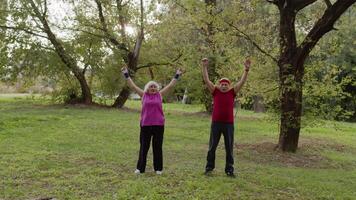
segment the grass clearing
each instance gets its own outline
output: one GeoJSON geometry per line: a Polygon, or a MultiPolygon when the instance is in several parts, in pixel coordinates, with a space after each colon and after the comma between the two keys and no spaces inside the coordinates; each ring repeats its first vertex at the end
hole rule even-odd
{"type": "Polygon", "coordinates": [[[263,115],[245,111],[239,111],[235,125],[235,167],[239,176],[235,179],[227,178],[224,173],[225,155],[222,139],[217,151],[216,168],[211,178],[203,175],[208,144],[209,135],[210,117],[201,113],[200,105],[165,104],[166,124],[164,140],[164,175],[158,176],[152,172],[152,155],[150,150],[148,157],[147,173],[138,176],[133,173],[138,156],[139,140],[139,102],[129,101],[126,109],[119,110],[106,108],[78,106],[53,105],[37,98],[11,97],[0,96],[0,199],[36,199],[52,197],[59,199],[282,199],[356,199],[356,124],[332,122],[338,126],[335,130],[330,124],[301,130],[300,149],[296,154],[275,152],[274,146],[278,138],[278,126],[264,119],[263,115]]]}

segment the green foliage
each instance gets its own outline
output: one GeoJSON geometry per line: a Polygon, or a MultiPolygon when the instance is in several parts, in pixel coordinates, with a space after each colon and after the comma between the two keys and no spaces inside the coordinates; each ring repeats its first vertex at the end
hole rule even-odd
{"type": "MultiPolygon", "coordinates": [[[[204,86],[201,76],[200,59],[204,57],[214,58],[216,64],[212,78],[214,82],[221,77],[227,77],[236,83],[243,72],[243,62],[247,56],[253,61],[247,82],[238,97],[242,107],[252,109],[256,97],[262,100],[268,111],[279,112],[279,70],[276,63],[271,57],[277,58],[279,53],[278,42],[279,13],[276,6],[259,0],[245,1],[217,1],[216,6],[209,6],[203,1],[184,0],[178,1],[144,1],[145,14],[144,18],[145,38],[141,51],[138,65],[139,69],[133,80],[142,88],[152,77],[163,86],[170,82],[176,68],[184,68],[186,71],[172,93],[164,101],[175,101],[187,90],[192,103],[201,103],[205,96],[203,92],[204,86]],[[264,54],[254,44],[266,52],[264,54]]],[[[334,26],[339,30],[327,34],[314,49],[307,63],[304,81],[304,114],[323,118],[356,121],[355,79],[355,30],[351,28],[355,26],[355,5],[334,26]]],[[[64,0],[64,5],[73,12],[57,23],[53,17],[53,10],[48,10],[48,18],[51,26],[68,53],[75,59],[79,67],[84,72],[93,94],[109,100],[116,97],[125,84],[120,71],[128,52],[119,49],[111,44],[102,30],[96,3],[89,1],[64,0]]],[[[0,29],[0,80],[14,83],[21,82],[24,90],[35,84],[48,85],[54,89],[54,98],[64,100],[69,91],[76,91],[80,89],[72,74],[53,50],[51,44],[44,38],[32,35],[20,30],[0,29]]],[[[119,10],[114,0],[101,1],[108,31],[117,41],[124,43],[132,51],[140,23],[139,4],[130,0],[119,10]],[[134,33],[126,33],[126,39],[122,36],[119,17],[124,19],[125,25],[132,28],[134,33]]],[[[6,24],[4,15],[9,15],[7,25],[32,31],[41,35],[45,35],[38,25],[38,19],[32,17],[32,10],[24,0],[9,1],[8,12],[1,13],[0,24],[6,24]]],[[[299,44],[325,8],[325,3],[321,1],[310,5],[298,13],[296,21],[297,39],[299,44]]],[[[43,8],[43,1],[35,1],[43,8]]],[[[290,87],[295,86],[290,78],[290,87]]]]}
{"type": "Polygon", "coordinates": [[[309,114],[327,119],[334,119],[355,121],[356,117],[356,91],[355,93],[356,73],[355,69],[356,63],[355,56],[354,40],[356,33],[355,29],[349,28],[356,25],[353,19],[356,17],[353,11],[356,8],[354,7],[342,17],[337,24],[338,31],[335,32],[324,37],[320,43],[312,53],[309,63],[306,67],[305,86],[305,90],[304,92],[306,104],[305,112],[310,112],[309,114]]]}

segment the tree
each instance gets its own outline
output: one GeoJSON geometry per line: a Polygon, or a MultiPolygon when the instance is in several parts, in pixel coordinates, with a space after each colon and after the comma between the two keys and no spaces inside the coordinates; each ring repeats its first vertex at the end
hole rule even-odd
{"type": "Polygon", "coordinates": [[[315,0],[266,0],[269,2],[277,6],[279,10],[280,18],[279,36],[280,42],[280,53],[278,61],[279,72],[279,76],[281,115],[280,133],[278,147],[283,151],[295,152],[297,150],[301,123],[302,105],[302,92],[304,69],[304,63],[309,54],[320,39],[327,33],[332,30],[335,23],[346,10],[356,2],[356,0],[338,0],[333,4],[327,0],[325,1],[327,6],[322,16],[315,24],[308,33],[303,41],[298,46],[296,37],[295,22],[297,13],[306,7],[317,1],[315,0]]]}
{"type": "Polygon", "coordinates": [[[85,77],[84,71],[78,66],[78,62],[74,58],[67,50],[63,41],[56,36],[52,29],[48,20],[48,14],[47,0],[37,1],[37,5],[34,0],[25,0],[23,1],[12,1],[9,6],[10,20],[7,20],[7,24],[0,26],[0,28],[15,31],[10,36],[13,40],[12,45],[17,44],[28,46],[35,44],[40,47],[45,49],[52,50],[55,52],[66,67],[74,76],[80,85],[81,91],[81,97],[76,100],[81,103],[90,104],[92,103],[92,97],[91,92],[85,77]],[[50,42],[53,48],[49,47],[43,40],[44,39],[50,42]],[[28,35],[34,36],[32,38],[28,35]]]}
{"type": "Polygon", "coordinates": [[[64,64],[68,67],[77,79],[79,82],[81,88],[82,96],[80,100],[82,102],[87,104],[91,104],[92,102],[92,95],[84,74],[77,64],[77,61],[67,52],[66,51],[63,45],[53,32],[50,27],[46,18],[47,12],[47,0],[44,0],[43,4],[42,13],[41,12],[38,7],[33,0],[28,0],[33,10],[33,16],[37,18],[40,22],[42,25],[41,29],[47,34],[47,38],[52,44],[56,52],[61,59],[64,64]]]}
{"type": "MultiPolygon", "coordinates": [[[[117,59],[120,58],[123,62],[117,62],[118,66],[117,67],[118,69],[125,65],[128,67],[130,75],[133,78],[138,70],[150,67],[160,63],[151,63],[139,65],[139,60],[140,54],[144,40],[144,31],[146,23],[144,18],[147,14],[144,10],[143,0],[140,0],[138,12],[135,8],[134,2],[120,0],[110,1],[94,0],[96,7],[94,11],[96,12],[96,17],[92,18],[95,23],[91,23],[91,16],[84,16],[85,19],[78,19],[80,25],[77,29],[94,36],[101,38],[114,53],[118,54],[117,59]],[[131,28],[134,27],[138,29],[135,40],[131,36],[127,34],[127,28],[131,23],[131,28]],[[135,13],[131,15],[130,13],[135,13]]],[[[128,87],[124,86],[120,90],[112,106],[120,109],[125,103],[128,98],[130,91],[128,87]]],[[[77,16],[86,14],[81,13],[77,13],[77,16]]],[[[117,77],[122,76],[118,72],[117,77]]],[[[80,3],[79,7],[83,7],[80,3]]],[[[91,5],[87,5],[87,7],[91,7],[91,5]]]]}

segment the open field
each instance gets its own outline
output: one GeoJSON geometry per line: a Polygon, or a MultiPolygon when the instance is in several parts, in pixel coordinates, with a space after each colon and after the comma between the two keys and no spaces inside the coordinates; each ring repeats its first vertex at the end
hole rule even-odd
{"type": "Polygon", "coordinates": [[[299,150],[296,154],[275,152],[274,147],[278,138],[278,126],[264,119],[264,114],[256,114],[249,111],[239,111],[235,124],[235,165],[238,175],[236,179],[226,177],[224,173],[225,155],[222,139],[217,152],[216,169],[210,178],[203,175],[208,144],[210,117],[201,113],[203,107],[196,105],[164,104],[166,119],[164,146],[164,173],[160,176],[154,174],[152,170],[152,153],[149,153],[146,173],[142,175],[133,174],[138,156],[139,140],[139,102],[129,101],[126,108],[120,110],[96,107],[55,105],[36,98],[26,98],[18,96],[0,95],[0,199],[38,199],[51,197],[59,199],[271,199],[356,199],[356,124],[336,122],[302,130],[299,150]]]}

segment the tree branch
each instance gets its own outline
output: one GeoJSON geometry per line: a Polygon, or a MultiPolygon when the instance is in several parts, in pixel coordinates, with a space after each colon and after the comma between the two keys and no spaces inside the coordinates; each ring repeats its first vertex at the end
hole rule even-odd
{"type": "Polygon", "coordinates": [[[117,47],[117,48],[125,51],[128,52],[129,50],[126,46],[125,44],[121,43],[118,41],[110,34],[108,29],[107,26],[105,18],[103,14],[103,10],[102,5],[100,1],[101,0],[95,0],[96,4],[97,4],[99,19],[102,27],[102,31],[103,31],[109,41],[117,47]]]}
{"type": "MultiPolygon", "coordinates": [[[[88,51],[88,59],[90,62],[90,60],[92,56],[92,41],[90,41],[88,51]]],[[[82,70],[82,74],[85,75],[87,69],[90,65],[87,61],[84,66],[84,69],[82,70]]],[[[83,59],[83,63],[84,61],[86,59],[83,59]]]]}
{"type": "Polygon", "coordinates": [[[161,63],[153,62],[148,63],[143,65],[138,66],[136,69],[140,69],[149,67],[156,66],[169,65],[177,61],[181,58],[183,54],[181,53],[176,57],[178,58],[175,58],[171,61],[161,63]]]}
{"type": "Polygon", "coordinates": [[[28,45],[29,46],[34,45],[42,49],[43,49],[55,52],[55,49],[48,47],[42,45],[38,42],[34,44],[33,42],[29,43],[31,42],[26,42],[19,40],[16,38],[13,39],[13,40],[20,44],[28,45]]]}
{"type": "Polygon", "coordinates": [[[141,24],[140,25],[140,32],[136,41],[133,53],[133,57],[136,58],[138,58],[139,54],[142,44],[144,37],[144,24],[143,20],[144,14],[143,4],[143,0],[140,0],[140,14],[141,12],[140,20],[141,24]]]}
{"type": "Polygon", "coordinates": [[[306,7],[312,4],[318,0],[293,0],[291,1],[292,3],[292,7],[294,7],[297,11],[301,10],[306,7]]]}
{"type": "MultiPolygon", "coordinates": [[[[125,18],[123,14],[123,9],[124,5],[122,4],[122,0],[117,0],[117,2],[116,0],[117,8],[119,16],[119,22],[121,27],[120,28],[120,32],[123,39],[123,43],[128,45],[126,46],[130,46],[129,45],[126,34],[126,22],[125,18]]],[[[127,4],[126,2],[125,6],[127,4]]]]}
{"type": "Polygon", "coordinates": [[[108,38],[104,35],[103,35],[95,33],[85,30],[84,30],[77,28],[72,28],[62,27],[57,25],[53,25],[56,27],[62,30],[68,30],[72,31],[81,32],[95,37],[104,39],[108,38]]]}
{"type": "Polygon", "coordinates": [[[277,5],[278,4],[278,0],[265,0],[269,3],[271,3],[277,5]]]}
{"type": "Polygon", "coordinates": [[[330,7],[326,9],[322,17],[317,21],[313,27],[309,32],[301,44],[299,45],[297,53],[299,54],[298,57],[299,62],[304,61],[304,59],[308,56],[310,52],[321,38],[327,33],[333,29],[334,24],[344,12],[356,2],[356,0],[339,0],[330,7]]]}
{"type": "Polygon", "coordinates": [[[329,9],[332,5],[332,2],[331,4],[330,0],[324,0],[324,1],[326,4],[329,9]]]}
{"type": "MultiPolygon", "coordinates": [[[[248,41],[249,42],[255,47],[263,54],[269,57],[275,62],[277,63],[278,61],[274,56],[270,54],[266,51],[261,48],[251,37],[242,31],[231,23],[227,22],[228,21],[223,20],[224,22],[235,29],[239,34],[237,36],[241,37],[248,41]]],[[[185,12],[189,12],[189,14],[191,14],[187,8],[186,8],[178,2],[176,1],[174,1],[175,4],[182,8],[185,12]]],[[[273,3],[277,3],[280,1],[278,0],[274,0],[270,2],[273,3]]]]}
{"type": "Polygon", "coordinates": [[[21,31],[31,35],[43,38],[48,39],[48,37],[32,31],[27,29],[18,27],[14,27],[2,25],[0,25],[0,28],[5,29],[9,29],[17,31],[21,31]]]}
{"type": "Polygon", "coordinates": [[[231,23],[224,21],[224,22],[233,28],[238,32],[238,33],[237,37],[238,36],[243,38],[249,42],[263,54],[267,56],[273,60],[273,61],[277,63],[278,61],[274,56],[270,54],[266,51],[261,48],[263,47],[261,47],[248,35],[242,31],[237,27],[231,23]]]}
{"type": "Polygon", "coordinates": [[[47,14],[48,7],[47,4],[47,0],[44,0],[44,7],[43,16],[45,17],[47,14]]]}

